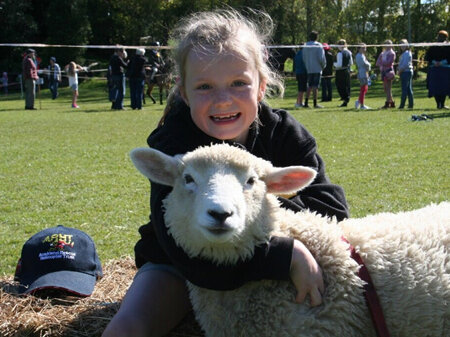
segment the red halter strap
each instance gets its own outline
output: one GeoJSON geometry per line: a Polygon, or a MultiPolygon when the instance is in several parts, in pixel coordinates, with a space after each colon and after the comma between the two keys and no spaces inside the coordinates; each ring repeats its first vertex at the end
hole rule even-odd
{"type": "Polygon", "coordinates": [[[358,276],[365,282],[364,289],[364,294],[371,316],[373,324],[376,331],[377,337],[390,337],[389,331],[387,327],[382,309],[377,293],[371,278],[368,270],[363,260],[360,255],[355,249],[348,241],[348,240],[343,237],[342,236],[342,240],[349,244],[349,248],[351,253],[351,257],[360,265],[358,276]]]}

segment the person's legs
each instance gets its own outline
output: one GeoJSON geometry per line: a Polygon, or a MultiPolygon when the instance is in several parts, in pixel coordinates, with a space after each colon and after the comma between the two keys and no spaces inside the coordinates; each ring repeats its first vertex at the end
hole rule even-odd
{"type": "Polygon", "coordinates": [[[350,101],[351,83],[350,73],[347,69],[345,72],[345,78],[344,76],[345,82],[345,101],[348,103],[350,101]]]}
{"type": "Polygon", "coordinates": [[[336,79],[335,83],[340,97],[343,102],[340,106],[340,107],[344,107],[348,105],[347,96],[347,91],[345,85],[345,70],[337,70],[336,73],[336,79]]]}
{"type": "Polygon", "coordinates": [[[308,102],[312,89],[313,88],[309,86],[306,92],[306,95],[304,107],[309,107],[308,102]]]}
{"type": "Polygon", "coordinates": [[[364,105],[365,94],[367,93],[368,89],[368,85],[361,85],[360,88],[360,92],[359,96],[358,101],[360,105],[364,105]]]}
{"type": "Polygon", "coordinates": [[[103,333],[101,337],[146,337],[150,336],[154,337],[163,336],[172,330],[185,316],[191,309],[187,288],[183,279],[170,272],[163,270],[152,269],[137,274],[132,284],[128,290],[117,313],[110,322],[103,333]]]}
{"type": "Polygon", "coordinates": [[[408,72],[408,83],[407,88],[408,104],[408,108],[413,108],[414,104],[414,99],[412,85],[413,76],[412,72],[408,72]]]}
{"type": "Polygon", "coordinates": [[[408,77],[406,72],[402,72],[400,75],[401,85],[401,92],[402,90],[400,105],[399,104],[399,109],[403,109],[405,105],[407,94],[408,88],[407,88],[409,83],[408,82],[408,77]]]}
{"type": "Polygon", "coordinates": [[[138,79],[136,85],[136,95],[135,100],[136,108],[138,109],[142,109],[143,94],[144,84],[144,79],[138,79]]]}
{"type": "Polygon", "coordinates": [[[393,103],[392,90],[392,80],[387,80],[386,83],[386,93],[387,101],[393,103]]]}
{"type": "Polygon", "coordinates": [[[134,78],[130,78],[129,80],[130,92],[130,97],[131,107],[132,109],[136,109],[137,108],[136,97],[137,85],[136,87],[137,81],[138,80],[134,78]]]}
{"type": "Polygon", "coordinates": [[[57,80],[55,80],[53,86],[54,89],[52,90],[54,90],[53,95],[53,99],[56,99],[58,96],[58,92],[59,84],[57,80]]]}
{"type": "Polygon", "coordinates": [[[78,108],[77,101],[78,95],[78,91],[77,89],[73,89],[72,103],[72,107],[74,108],[78,108]]]}
{"type": "Polygon", "coordinates": [[[34,108],[35,94],[35,90],[36,85],[35,84],[35,80],[31,79],[26,79],[25,82],[25,108],[32,109],[34,108]]]}
{"type": "Polygon", "coordinates": [[[327,89],[327,95],[326,100],[328,101],[332,101],[332,83],[331,78],[326,78],[325,81],[327,89]]]}
{"type": "Polygon", "coordinates": [[[323,102],[327,101],[327,98],[328,90],[326,81],[323,77],[321,82],[322,96],[322,100],[323,102]]]}

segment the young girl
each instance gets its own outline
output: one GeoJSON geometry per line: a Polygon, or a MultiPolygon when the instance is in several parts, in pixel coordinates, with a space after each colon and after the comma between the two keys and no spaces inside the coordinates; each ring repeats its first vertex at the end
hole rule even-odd
{"type": "MultiPolygon", "coordinates": [[[[349,215],[343,190],[330,182],[325,173],[324,163],[316,151],[316,142],[309,132],[286,111],[271,108],[263,101],[268,86],[283,91],[281,83],[267,65],[264,49],[270,30],[261,33],[260,28],[264,27],[263,18],[270,28],[273,24],[268,16],[260,13],[257,25],[233,10],[222,11],[197,13],[185,19],[171,37],[177,43],[174,53],[179,79],[167,105],[162,122],[149,136],[148,143],[151,147],[172,155],[185,153],[203,145],[225,142],[246,148],[250,152],[272,162],[275,166],[302,165],[312,167],[318,171],[318,176],[312,185],[288,199],[280,198],[280,206],[298,211],[310,209],[329,216],[335,216],[340,220],[349,215]]],[[[139,270],[119,309],[102,336],[163,336],[175,327],[191,308],[185,284],[185,280],[206,288],[220,290],[234,289],[249,281],[264,279],[291,280],[297,289],[296,302],[302,302],[306,295],[310,296],[312,307],[321,304],[324,287],[320,268],[310,253],[301,242],[289,238],[275,237],[255,248],[254,256],[233,266],[225,265],[218,266],[200,258],[189,258],[168,233],[164,223],[162,201],[170,191],[169,187],[151,183],[151,211],[150,222],[139,229],[141,238],[135,246],[136,260],[139,270]]]]}
{"type": "Polygon", "coordinates": [[[368,90],[369,72],[371,68],[370,64],[366,58],[365,53],[366,55],[366,45],[363,43],[361,43],[358,49],[358,52],[355,59],[355,62],[358,68],[358,73],[357,77],[360,82],[360,92],[358,100],[356,100],[355,105],[356,109],[360,108],[365,110],[370,108],[364,104],[365,96],[368,90]]]}
{"type": "Polygon", "coordinates": [[[80,108],[77,104],[78,92],[78,71],[83,71],[84,69],[83,67],[79,65],[72,61],[67,65],[65,66],[65,70],[67,74],[69,82],[69,86],[72,90],[72,108],[80,108]]]}
{"type": "Polygon", "coordinates": [[[400,102],[399,109],[403,109],[405,106],[406,99],[408,96],[408,108],[413,108],[414,102],[412,87],[412,77],[413,73],[412,56],[409,46],[408,42],[405,38],[400,41],[401,45],[400,47],[402,51],[398,67],[398,72],[400,76],[402,93],[400,102]]]}
{"type": "Polygon", "coordinates": [[[386,96],[386,100],[385,104],[382,108],[384,109],[389,108],[395,108],[395,103],[392,96],[392,83],[395,77],[395,72],[393,67],[396,56],[396,54],[393,50],[391,45],[393,44],[391,40],[384,41],[385,46],[382,53],[381,52],[377,60],[376,65],[380,68],[381,76],[383,83],[384,89],[386,96]]]}

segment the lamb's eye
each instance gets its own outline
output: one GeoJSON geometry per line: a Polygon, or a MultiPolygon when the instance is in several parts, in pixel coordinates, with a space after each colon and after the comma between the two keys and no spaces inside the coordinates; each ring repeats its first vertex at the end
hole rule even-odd
{"type": "Polygon", "coordinates": [[[186,175],[185,173],[184,178],[186,184],[193,183],[194,181],[194,180],[191,175],[187,174],[186,175]]]}
{"type": "Polygon", "coordinates": [[[252,186],[253,186],[256,180],[255,177],[251,177],[247,180],[246,184],[252,186]]]}

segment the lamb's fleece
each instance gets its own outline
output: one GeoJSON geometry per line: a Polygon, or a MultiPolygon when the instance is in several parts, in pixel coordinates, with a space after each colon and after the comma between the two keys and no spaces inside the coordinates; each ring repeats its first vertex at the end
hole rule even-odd
{"type": "Polygon", "coordinates": [[[165,218],[169,231],[188,254],[205,258],[219,263],[233,263],[237,258],[251,256],[254,246],[274,235],[294,237],[305,244],[322,267],[326,286],[322,305],[311,308],[307,299],[302,305],[294,302],[295,289],[290,282],[265,280],[249,283],[233,291],[215,291],[200,288],[188,282],[191,298],[197,319],[207,335],[212,337],[257,336],[321,336],[375,336],[375,332],[363,294],[362,281],[357,277],[358,265],[350,256],[348,244],[343,241],[343,236],[354,246],[364,259],[376,287],[391,336],[418,337],[430,336],[437,337],[450,336],[450,202],[444,202],[413,211],[395,214],[385,213],[344,221],[338,224],[332,220],[307,211],[299,213],[281,209],[275,196],[268,192],[285,193],[309,183],[314,177],[307,168],[295,167],[280,169],[237,148],[225,145],[216,145],[199,149],[180,157],[170,157],[151,149],[135,149],[131,156],[137,168],[152,181],[172,186],[173,190],[164,203],[166,210],[165,218]],[[215,223],[213,232],[207,230],[207,204],[225,204],[233,209],[230,218],[245,217],[243,229],[237,219],[229,219],[233,235],[223,234],[215,223]],[[299,177],[302,181],[296,185],[292,182],[299,177]]]}

